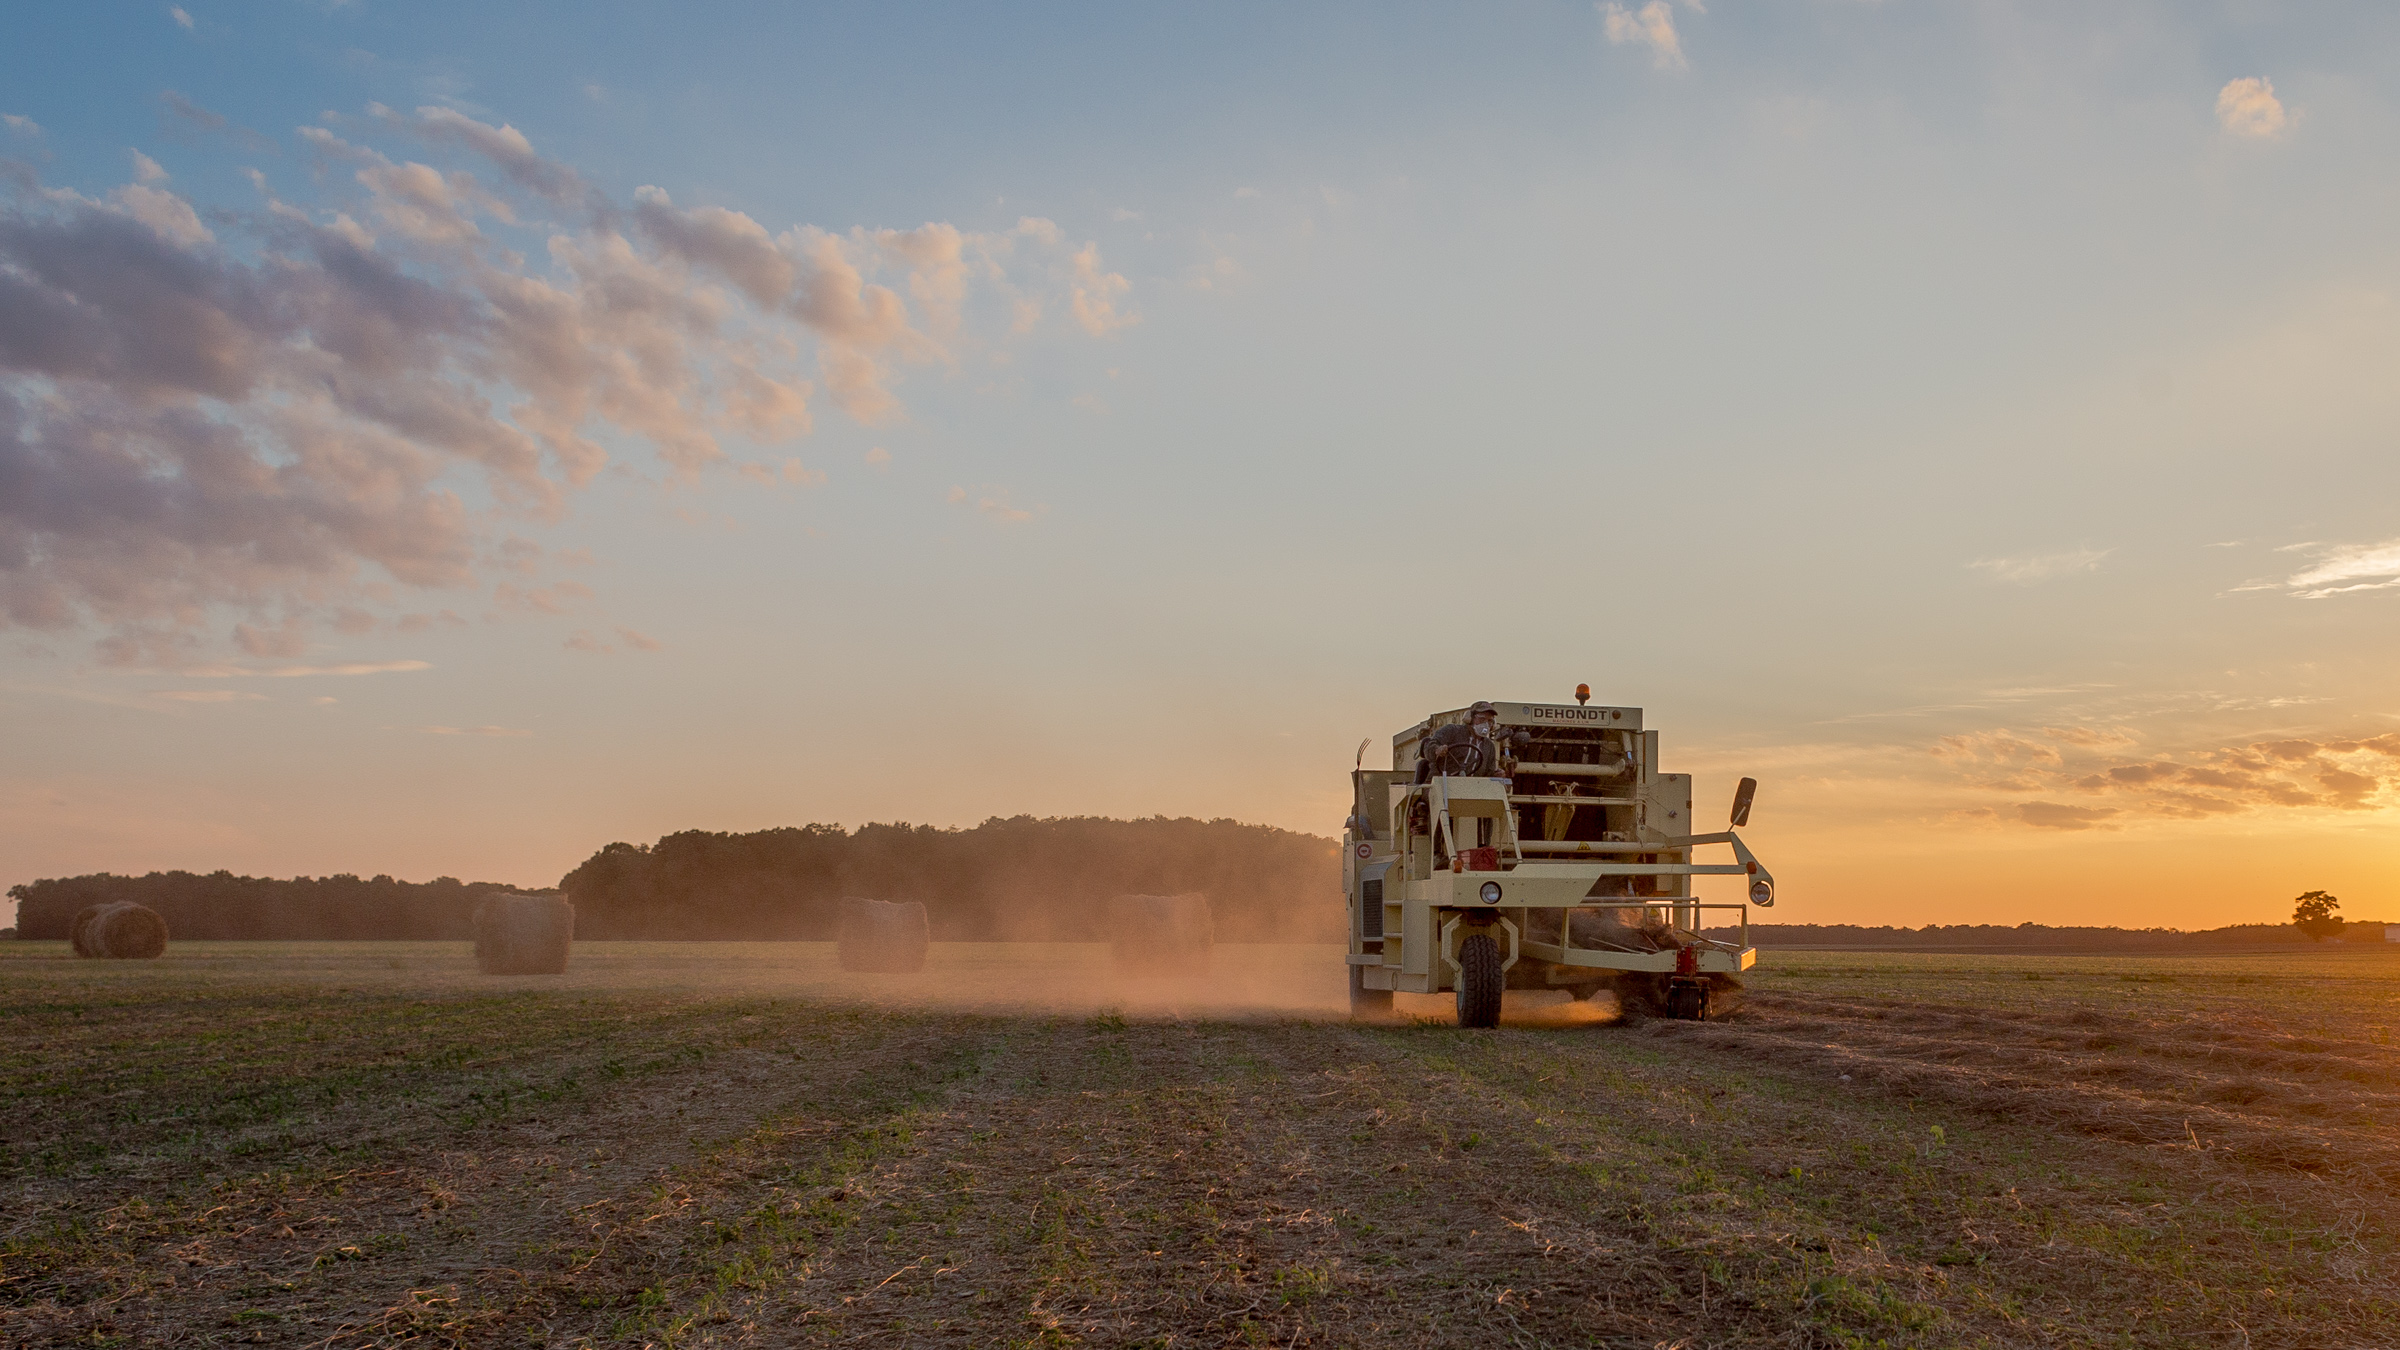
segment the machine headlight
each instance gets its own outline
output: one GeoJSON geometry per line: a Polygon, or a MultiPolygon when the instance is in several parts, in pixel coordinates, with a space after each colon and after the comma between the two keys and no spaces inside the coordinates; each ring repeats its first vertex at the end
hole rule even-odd
{"type": "Polygon", "coordinates": [[[1480,887],[1479,895],[1483,902],[1489,905],[1497,904],[1502,897],[1503,892],[1499,882],[1486,882],[1480,887]]]}
{"type": "Polygon", "coordinates": [[[1768,881],[1761,879],[1753,882],[1750,888],[1750,898],[1752,903],[1762,907],[1772,907],[1774,902],[1772,888],[1768,881]]]}

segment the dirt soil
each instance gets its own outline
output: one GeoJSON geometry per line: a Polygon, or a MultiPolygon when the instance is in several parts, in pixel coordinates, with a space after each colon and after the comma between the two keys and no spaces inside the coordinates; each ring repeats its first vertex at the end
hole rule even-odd
{"type": "Polygon", "coordinates": [[[57,943],[0,944],[0,1082],[10,1124],[0,1144],[0,1341],[10,1345],[748,1345],[2373,1346],[2400,1343],[2392,1189],[2400,1177],[2400,1056],[2390,1044],[2400,961],[2381,954],[2139,959],[1797,953],[1770,956],[1733,1021],[1623,1025],[1593,1006],[1528,999],[1491,1033],[1446,1026],[1439,1000],[1404,1000],[1401,1022],[1358,1028],[1343,1021],[1337,950],[1220,948],[1214,977],[1175,986],[1115,981],[1103,947],[937,947],[925,976],[842,974],[828,945],[582,944],[567,977],[478,978],[465,944],[184,944],[156,963],[77,962],[57,943]]]}

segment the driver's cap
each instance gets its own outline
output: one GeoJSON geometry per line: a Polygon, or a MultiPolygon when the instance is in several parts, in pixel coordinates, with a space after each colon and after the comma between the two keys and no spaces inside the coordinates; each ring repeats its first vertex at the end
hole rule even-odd
{"type": "Polygon", "coordinates": [[[1485,713],[1497,714],[1497,707],[1489,701],[1477,701],[1469,710],[1470,716],[1485,713]]]}

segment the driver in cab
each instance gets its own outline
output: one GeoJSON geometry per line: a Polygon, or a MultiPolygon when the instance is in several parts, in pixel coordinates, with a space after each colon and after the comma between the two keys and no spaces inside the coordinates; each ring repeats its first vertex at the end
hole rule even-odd
{"type": "Polygon", "coordinates": [[[1504,743],[1510,750],[1531,740],[1530,732],[1518,731],[1504,741],[1500,735],[1497,708],[1489,701],[1479,701],[1470,708],[1467,721],[1439,727],[1427,736],[1420,751],[1415,782],[1423,783],[1435,774],[1472,777],[1492,777],[1501,775],[1504,743]]]}

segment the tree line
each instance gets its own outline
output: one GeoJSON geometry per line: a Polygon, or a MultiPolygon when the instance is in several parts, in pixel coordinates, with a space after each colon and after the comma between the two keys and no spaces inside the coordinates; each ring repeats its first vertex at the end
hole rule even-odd
{"type": "Polygon", "coordinates": [[[172,939],[462,939],[470,936],[473,907],[491,890],[517,888],[445,877],[423,883],[400,882],[385,874],[367,880],[351,874],[280,879],[241,876],[222,870],[204,875],[179,870],[130,877],[104,873],[18,884],[6,892],[18,902],[16,934],[20,939],[66,939],[75,912],[103,901],[130,901],[149,907],[165,919],[172,939]]]}
{"type": "Polygon", "coordinates": [[[837,825],[811,825],[738,834],[691,831],[665,836],[651,846],[611,843],[566,876],[560,886],[577,907],[579,938],[830,939],[843,896],[925,903],[935,940],[1077,941],[1105,939],[1105,906],[1113,895],[1202,892],[1210,899],[1219,941],[1338,941],[1344,920],[1337,842],[1330,839],[1230,820],[1016,817],[959,830],[907,824],[868,824],[848,833],[837,825]]]}
{"type": "Polygon", "coordinates": [[[177,939],[461,939],[469,937],[473,908],[489,890],[562,890],[577,908],[576,936],[585,939],[714,940],[830,940],[844,895],[925,903],[936,940],[1101,941],[1107,900],[1116,894],[1202,892],[1210,898],[1220,941],[1339,940],[1344,922],[1337,843],[1329,839],[1230,820],[1017,817],[960,829],[905,824],[809,825],[744,833],[680,832],[648,845],[611,842],[547,889],[455,880],[409,883],[386,876],[275,879],[181,872],[46,879],[14,886],[20,939],[64,939],[74,912],[105,900],[134,900],[159,912],[177,939]]]}
{"type": "MultiPolygon", "coordinates": [[[[1955,924],[1917,928],[1836,924],[1753,924],[1749,928],[1750,941],[1759,947],[1916,948],[1978,948],[2028,950],[2056,949],[2086,951],[2204,952],[2248,947],[2302,945],[2323,934],[2296,924],[2242,924],[2201,931],[2080,926],[1955,924]]],[[[2379,938],[2383,924],[2351,925],[2379,938]]],[[[1710,930],[1710,937],[1730,937],[1734,930],[1710,930]]]]}

